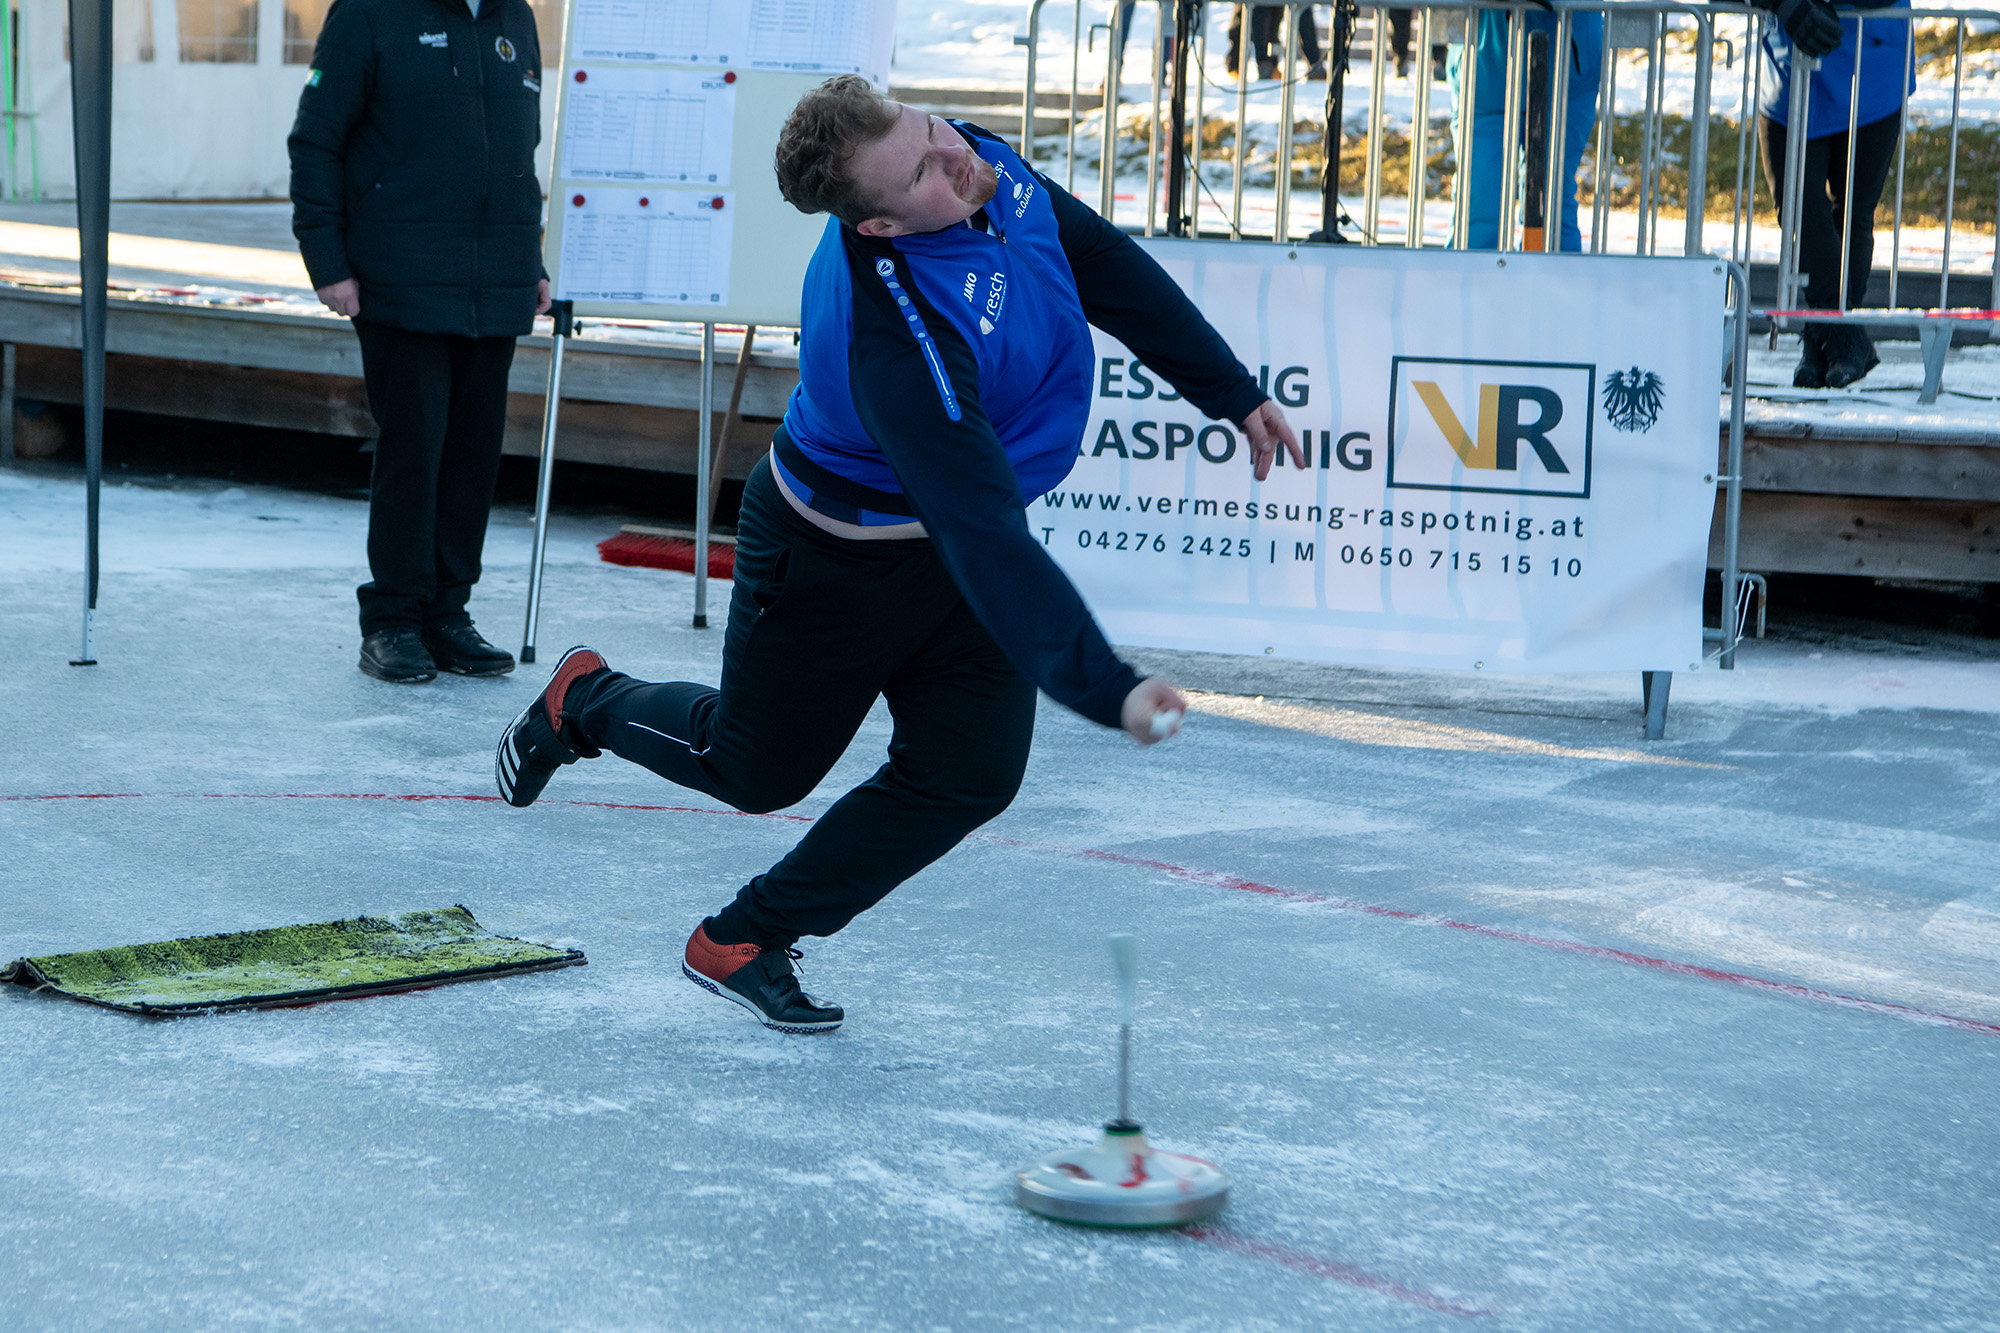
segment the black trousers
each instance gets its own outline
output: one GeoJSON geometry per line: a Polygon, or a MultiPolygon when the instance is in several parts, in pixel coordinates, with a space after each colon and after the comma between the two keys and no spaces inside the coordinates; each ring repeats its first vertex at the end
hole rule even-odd
{"type": "Polygon", "coordinates": [[[414,332],[356,319],[369,406],[379,428],[372,473],[367,551],[372,579],[357,590],[362,631],[470,623],[465,606],[481,572],[481,554],[498,471],[506,420],[508,375],[515,348],[514,337],[479,338],[414,332]]]}
{"type": "MultiPolygon", "coordinates": [[[[1805,275],[1804,298],[1808,308],[1833,309],[1840,307],[1840,258],[1842,231],[1852,222],[1848,259],[1848,307],[1863,304],[1872,267],[1875,216],[1900,133],[1900,112],[1856,128],[1853,138],[1854,174],[1852,208],[1844,207],[1849,146],[1847,131],[1807,140],[1800,219],[1800,270],[1805,275]]],[[[1782,211],[1787,133],[1787,127],[1763,116],[1759,126],[1760,147],[1775,201],[1782,211]]]]}
{"type": "Polygon", "coordinates": [[[1414,11],[1406,8],[1389,9],[1390,31],[1389,46],[1392,55],[1399,65],[1409,60],[1414,11]]]}
{"type": "Polygon", "coordinates": [[[886,697],[894,723],[886,764],[822,815],[788,855],[749,883],[708,927],[716,942],[785,946],[805,935],[830,936],[1009,805],[1019,786],[1032,739],[1036,694],[973,615],[928,540],[867,542],[834,538],[802,519],[779,491],[766,460],[755,468],[744,493],[719,690],[694,683],[646,683],[615,672],[598,673],[573,686],[564,708],[594,744],[743,811],[766,812],[791,806],[810,794],[847,748],[877,697],[886,697]]]}
{"type": "MultiPolygon", "coordinates": [[[[1283,6],[1262,5],[1251,7],[1251,41],[1253,58],[1259,61],[1279,59],[1283,55],[1282,40],[1283,6]]],[[[1321,57],[1316,23],[1310,6],[1300,10],[1299,52],[1308,64],[1318,63],[1321,57]]],[[[1241,43],[1241,9],[1232,7],[1227,65],[1232,72],[1236,67],[1241,43]]],[[[1291,78],[1290,71],[1281,71],[1280,77],[1291,78]]]]}

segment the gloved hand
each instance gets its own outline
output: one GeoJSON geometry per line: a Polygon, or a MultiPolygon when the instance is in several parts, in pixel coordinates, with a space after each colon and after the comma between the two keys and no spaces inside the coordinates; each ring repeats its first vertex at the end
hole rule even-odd
{"type": "Polygon", "coordinates": [[[1779,20],[1795,48],[1810,57],[1821,59],[1838,49],[1843,39],[1842,25],[1834,8],[1823,0],[1750,0],[1753,6],[1771,13],[1779,20]]]}

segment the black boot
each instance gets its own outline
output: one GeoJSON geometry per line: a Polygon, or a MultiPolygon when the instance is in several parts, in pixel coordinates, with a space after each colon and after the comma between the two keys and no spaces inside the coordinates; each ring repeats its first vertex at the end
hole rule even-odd
{"type": "Polygon", "coordinates": [[[364,636],[358,664],[363,672],[377,679],[393,683],[425,683],[436,679],[437,666],[423,644],[419,630],[414,627],[398,627],[375,631],[364,636]]]}
{"type": "Polygon", "coordinates": [[[1804,326],[1801,335],[1801,357],[1794,373],[1794,388],[1819,389],[1826,387],[1826,355],[1821,336],[1825,329],[1823,325],[1809,324],[1804,326]]]}
{"type": "Polygon", "coordinates": [[[1879,362],[1871,336],[1865,326],[1850,324],[1825,326],[1824,343],[1826,363],[1825,382],[1829,388],[1844,388],[1863,379],[1879,362]]]}
{"type": "Polygon", "coordinates": [[[423,632],[422,642],[440,670],[465,676],[484,677],[503,675],[515,669],[515,661],[512,654],[486,641],[470,622],[464,624],[428,628],[423,632]]]}

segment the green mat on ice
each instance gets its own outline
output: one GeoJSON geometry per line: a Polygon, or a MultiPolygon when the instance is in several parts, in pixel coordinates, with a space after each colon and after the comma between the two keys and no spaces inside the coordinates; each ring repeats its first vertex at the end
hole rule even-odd
{"type": "Polygon", "coordinates": [[[1,980],[127,1012],[156,1016],[236,1009],[279,1007],[585,964],[584,954],[498,935],[483,929],[463,905],[445,909],[196,937],[156,943],[18,959],[0,969],[1,980]]]}

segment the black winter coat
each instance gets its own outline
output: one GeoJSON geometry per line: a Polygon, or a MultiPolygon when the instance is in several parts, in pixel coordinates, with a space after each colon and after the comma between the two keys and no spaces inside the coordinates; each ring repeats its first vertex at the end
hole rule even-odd
{"type": "Polygon", "coordinates": [[[532,157],[539,139],[540,52],[533,16],[525,0],[483,0],[476,20],[463,0],[337,0],[327,14],[289,141],[295,236],[316,289],[355,277],[360,286],[360,318],[413,331],[479,336],[520,335],[530,331],[539,279],[542,196],[532,157]]]}

